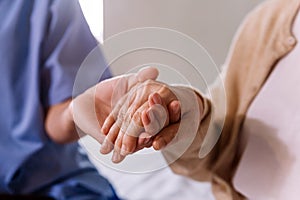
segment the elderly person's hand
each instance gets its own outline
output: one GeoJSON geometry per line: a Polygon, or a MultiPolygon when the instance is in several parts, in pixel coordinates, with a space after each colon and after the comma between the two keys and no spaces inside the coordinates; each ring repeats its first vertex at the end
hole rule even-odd
{"type": "Polygon", "coordinates": [[[138,84],[127,94],[121,99],[108,117],[104,123],[102,130],[105,135],[107,135],[100,152],[105,154],[110,152],[114,149],[112,161],[117,163],[123,160],[125,156],[136,151],[153,145],[154,149],[159,150],[169,144],[177,134],[180,125],[179,121],[182,115],[185,117],[185,126],[192,122],[194,120],[198,123],[195,113],[199,112],[198,105],[199,105],[194,91],[189,88],[178,86],[169,86],[166,84],[154,81],[146,81],[146,82],[138,84]],[[184,103],[184,112],[182,113],[181,104],[184,103]]]}
{"type": "Polygon", "coordinates": [[[171,123],[179,120],[180,114],[179,102],[177,101],[176,97],[171,91],[166,84],[149,80],[146,81],[135,86],[124,96],[120,99],[111,113],[105,121],[101,131],[107,136],[101,148],[101,153],[106,154],[115,149],[113,157],[113,162],[120,162],[128,154],[132,153],[145,147],[150,147],[152,144],[152,137],[160,131],[164,127],[171,123]],[[171,114],[171,118],[169,117],[169,113],[171,114]]]}

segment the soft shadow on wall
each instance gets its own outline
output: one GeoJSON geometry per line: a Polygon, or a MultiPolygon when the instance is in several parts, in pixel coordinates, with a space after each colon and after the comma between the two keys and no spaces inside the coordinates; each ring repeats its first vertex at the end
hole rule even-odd
{"type": "MultiPolygon", "coordinates": [[[[104,0],[104,39],[126,30],[143,27],[162,27],[176,30],[188,35],[205,47],[219,68],[223,64],[229,48],[232,39],[239,25],[246,14],[262,0],[228,0],[224,1],[216,0],[203,1],[189,0],[150,0],[104,0]]],[[[132,54],[123,57],[118,60],[115,65],[129,68],[139,63],[139,55],[132,54]]],[[[118,70],[118,67],[114,67],[116,75],[125,70],[118,70]]],[[[149,59],[151,61],[151,54],[149,59]]]]}

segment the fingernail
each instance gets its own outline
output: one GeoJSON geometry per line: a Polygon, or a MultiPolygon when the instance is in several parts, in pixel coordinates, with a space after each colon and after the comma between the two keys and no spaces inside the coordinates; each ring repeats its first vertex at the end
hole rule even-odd
{"type": "Polygon", "coordinates": [[[122,145],[120,154],[123,156],[125,156],[129,154],[129,149],[126,147],[128,146],[122,145]]]}
{"type": "Polygon", "coordinates": [[[108,128],[104,126],[101,128],[101,132],[105,135],[107,135],[109,130],[108,129],[108,128]]]}
{"type": "Polygon", "coordinates": [[[103,153],[105,153],[107,150],[108,146],[106,141],[105,140],[101,146],[100,152],[103,153]]]}
{"type": "Polygon", "coordinates": [[[162,104],[161,98],[160,98],[158,94],[154,94],[156,95],[153,95],[153,99],[155,104],[162,104]]]}
{"type": "Polygon", "coordinates": [[[176,104],[175,104],[174,108],[174,112],[177,113],[178,113],[180,109],[179,110],[180,106],[179,108],[179,103],[178,103],[176,104]]]}
{"type": "Polygon", "coordinates": [[[106,154],[110,152],[110,145],[108,141],[106,140],[105,139],[101,147],[100,151],[102,154],[106,154]]]}
{"type": "Polygon", "coordinates": [[[99,143],[102,145],[103,144],[105,140],[105,137],[102,133],[99,137],[99,143]]]}
{"type": "Polygon", "coordinates": [[[117,163],[119,163],[121,160],[121,155],[118,153],[114,151],[113,154],[112,158],[112,162],[117,163]]]}

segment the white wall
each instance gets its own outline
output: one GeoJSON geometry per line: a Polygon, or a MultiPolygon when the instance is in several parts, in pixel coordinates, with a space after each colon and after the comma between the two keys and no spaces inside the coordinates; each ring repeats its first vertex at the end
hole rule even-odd
{"type": "Polygon", "coordinates": [[[101,43],[103,40],[103,0],[79,0],[80,5],[84,15],[93,34],[101,43]]]}
{"type": "MultiPolygon", "coordinates": [[[[246,14],[262,0],[188,0],[104,0],[104,40],[113,35],[121,32],[127,30],[140,27],[162,27],[176,30],[188,35],[205,47],[219,68],[224,61],[226,56],[232,39],[236,30],[246,14]]],[[[115,74],[123,73],[133,67],[142,63],[154,61],[158,63],[161,57],[164,61],[168,60],[167,65],[174,66],[179,65],[184,69],[187,63],[175,57],[166,54],[162,55],[156,51],[146,50],[148,51],[130,53],[122,57],[111,65],[115,74]]],[[[204,62],[203,68],[208,65],[204,62]]],[[[211,70],[209,69],[201,69],[204,70],[211,70]]]]}

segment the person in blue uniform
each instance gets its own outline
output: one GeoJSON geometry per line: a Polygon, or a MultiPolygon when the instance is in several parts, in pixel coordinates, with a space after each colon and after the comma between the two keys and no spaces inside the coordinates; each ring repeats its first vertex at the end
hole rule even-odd
{"type": "MultiPolygon", "coordinates": [[[[75,130],[75,126],[69,110],[72,99],[73,86],[77,71],[89,52],[97,46],[97,42],[92,35],[84,18],[78,2],[74,0],[0,0],[0,91],[1,95],[0,102],[0,195],[28,195],[47,196],[58,200],[67,199],[75,199],[112,200],[118,198],[109,182],[98,173],[76,141],[79,137],[75,130]]],[[[104,71],[107,67],[103,57],[99,51],[100,66],[104,71]]],[[[109,70],[105,70],[100,80],[110,77],[109,70]]]]}

